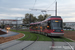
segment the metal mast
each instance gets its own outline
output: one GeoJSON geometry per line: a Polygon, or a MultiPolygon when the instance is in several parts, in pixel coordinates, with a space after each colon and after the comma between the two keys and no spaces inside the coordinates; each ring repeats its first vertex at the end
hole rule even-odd
{"type": "Polygon", "coordinates": [[[55,7],[55,16],[57,16],[57,2],[56,0],[55,7]]]}

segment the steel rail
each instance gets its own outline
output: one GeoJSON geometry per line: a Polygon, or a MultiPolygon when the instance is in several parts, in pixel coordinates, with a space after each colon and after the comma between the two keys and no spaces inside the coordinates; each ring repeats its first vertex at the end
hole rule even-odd
{"type": "Polygon", "coordinates": [[[70,50],[74,50],[74,49],[71,44],[62,38],[61,39],[72,49],[70,50]]]}
{"type": "Polygon", "coordinates": [[[36,40],[31,43],[20,50],[23,50],[27,48],[33,44],[37,41],[39,37],[36,35],[37,39],[36,37],[36,40]]]}
{"type": "Polygon", "coordinates": [[[0,50],[3,50],[11,47],[21,43],[23,42],[27,39],[28,39],[32,36],[30,35],[26,38],[25,39],[25,40],[21,41],[12,45],[8,46],[4,48],[0,48],[0,50]]]}
{"type": "Polygon", "coordinates": [[[54,39],[51,37],[50,37],[52,41],[52,44],[50,50],[53,50],[53,47],[55,43],[54,44],[54,39]]]}

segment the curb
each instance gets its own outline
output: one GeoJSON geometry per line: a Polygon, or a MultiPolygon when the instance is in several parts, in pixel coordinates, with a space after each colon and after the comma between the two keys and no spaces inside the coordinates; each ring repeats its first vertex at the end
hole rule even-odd
{"type": "MultiPolygon", "coordinates": [[[[15,40],[12,40],[7,42],[1,43],[2,44],[7,43],[15,40]]],[[[24,36],[20,38],[17,38],[19,39],[23,38],[25,35],[24,33],[24,36]]],[[[16,40],[17,40],[16,38],[15,41],[16,40]]],[[[23,33],[22,32],[22,34],[23,34],[23,33]]]]}
{"type": "Polygon", "coordinates": [[[69,38],[66,38],[72,40],[74,43],[75,41],[75,40],[73,40],[69,38]]]}
{"type": "MultiPolygon", "coordinates": [[[[25,35],[24,33],[24,36],[20,38],[17,39],[19,39],[23,38],[25,35]]],[[[17,40],[16,38],[15,40],[17,40]]],[[[23,33],[22,32],[22,34],[23,34],[23,33]]]]}

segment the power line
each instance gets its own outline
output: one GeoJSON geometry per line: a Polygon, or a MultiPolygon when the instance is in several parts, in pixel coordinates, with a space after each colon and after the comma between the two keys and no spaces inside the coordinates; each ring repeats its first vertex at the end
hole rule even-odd
{"type": "MultiPolygon", "coordinates": [[[[29,21],[31,24],[31,15],[31,11],[29,11],[30,14],[28,15],[29,17],[29,21]]],[[[37,0],[35,0],[33,7],[34,8],[37,0]]]]}
{"type": "Polygon", "coordinates": [[[33,7],[34,8],[37,0],[35,0],[33,7]]]}
{"type": "MultiPolygon", "coordinates": [[[[33,10],[35,6],[35,5],[37,1],[38,0],[35,0],[34,4],[32,8],[33,10]]],[[[31,11],[28,12],[31,13],[31,11]]]]}
{"type": "Polygon", "coordinates": [[[29,10],[33,10],[38,11],[39,10],[40,11],[44,14],[43,12],[47,13],[45,12],[50,11],[56,11],[54,10],[46,10],[51,7],[51,5],[55,3],[56,1],[56,0],[46,9],[45,10],[41,9],[34,9],[34,8],[36,1],[36,0],[35,1],[33,8],[29,10]]]}
{"type": "Polygon", "coordinates": [[[51,7],[51,5],[52,5],[57,1],[55,0],[47,9],[46,7],[46,10],[51,7]]]}
{"type": "MultiPolygon", "coordinates": [[[[32,8],[33,9],[35,6],[37,0],[35,0],[34,4],[32,8]]],[[[28,13],[31,13],[32,10],[31,9],[28,13]]]]}

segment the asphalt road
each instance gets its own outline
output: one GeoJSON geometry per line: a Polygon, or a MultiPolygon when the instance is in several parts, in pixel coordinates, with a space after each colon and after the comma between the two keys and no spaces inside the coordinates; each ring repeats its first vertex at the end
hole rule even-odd
{"type": "MultiPolygon", "coordinates": [[[[20,50],[24,47],[33,42],[34,41],[25,41],[21,43],[8,48],[7,48],[4,47],[7,47],[16,43],[20,42],[21,41],[14,40],[12,41],[1,44],[0,45],[0,50],[3,48],[4,48],[6,49],[3,50],[20,50]]],[[[50,50],[52,42],[50,41],[38,41],[36,42],[24,50],[50,50]]],[[[53,50],[71,50],[70,47],[66,46],[66,43],[62,42],[55,42],[55,48],[54,46],[53,50]]],[[[73,42],[69,42],[71,45],[75,47],[75,43],[73,42]]]]}
{"type": "Polygon", "coordinates": [[[8,37],[13,36],[19,34],[19,33],[8,31],[7,31],[4,29],[1,30],[8,33],[6,34],[0,35],[0,37],[8,37]]]}

